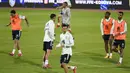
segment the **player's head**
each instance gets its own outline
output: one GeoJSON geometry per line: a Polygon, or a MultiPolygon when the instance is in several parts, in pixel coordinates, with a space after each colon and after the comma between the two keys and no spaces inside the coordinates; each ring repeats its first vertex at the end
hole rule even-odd
{"type": "Polygon", "coordinates": [[[67,26],[63,26],[62,29],[63,33],[65,33],[68,29],[68,27],[67,26]]]}
{"type": "Polygon", "coordinates": [[[105,13],[105,17],[107,20],[110,16],[112,14],[108,11],[106,12],[105,13]]]}
{"type": "Polygon", "coordinates": [[[55,20],[56,18],[56,14],[51,14],[50,17],[50,19],[55,20]]]}
{"type": "Polygon", "coordinates": [[[118,20],[121,20],[123,17],[124,13],[121,11],[119,12],[118,13],[118,20]]]}
{"type": "Polygon", "coordinates": [[[11,16],[15,16],[16,12],[15,10],[11,10],[10,13],[11,16]]]}
{"type": "Polygon", "coordinates": [[[64,8],[68,6],[68,3],[66,2],[65,1],[62,5],[64,8]]]}

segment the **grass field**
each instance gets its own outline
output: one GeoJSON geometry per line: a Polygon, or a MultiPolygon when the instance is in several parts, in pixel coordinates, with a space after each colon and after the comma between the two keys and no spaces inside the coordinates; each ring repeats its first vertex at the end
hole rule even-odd
{"type": "MultiPolygon", "coordinates": [[[[59,12],[58,10],[54,10],[30,9],[32,10],[24,9],[18,9],[17,11],[19,14],[27,16],[28,19],[30,24],[30,28],[26,26],[25,22],[22,22],[23,30],[22,36],[20,42],[23,55],[21,58],[17,57],[17,53],[14,57],[9,56],[9,52],[11,52],[13,47],[13,43],[11,33],[11,28],[4,26],[9,23],[9,13],[10,9],[8,8],[0,8],[0,58],[0,73],[64,73],[63,69],[60,68],[60,64],[59,62],[61,53],[61,49],[57,50],[53,50],[49,61],[53,68],[51,69],[47,69],[47,70],[42,68],[42,60],[43,50],[42,50],[44,31],[44,25],[49,19],[49,17],[48,17],[50,13],[54,13],[58,14],[59,12]]],[[[118,67],[116,64],[119,58],[119,54],[113,53],[113,59],[104,59],[105,54],[103,45],[103,41],[101,37],[100,28],[100,21],[103,16],[104,16],[104,12],[99,11],[85,10],[72,10],[71,26],[72,28],[73,35],[75,39],[75,46],[73,49],[73,56],[71,60],[70,64],[78,66],[77,73],[130,73],[130,32],[129,34],[130,26],[129,28],[130,20],[130,14],[129,12],[125,12],[125,14],[124,19],[127,21],[128,25],[128,30],[126,43],[126,47],[124,51],[124,54],[123,65],[118,67]]],[[[61,33],[61,29],[59,28],[57,29],[56,30],[56,40],[59,40],[59,34],[61,33]]],[[[112,12],[112,17],[116,19],[117,19],[117,13],[116,11],[112,12]]],[[[72,71],[68,72],[72,73],[72,71]]]]}

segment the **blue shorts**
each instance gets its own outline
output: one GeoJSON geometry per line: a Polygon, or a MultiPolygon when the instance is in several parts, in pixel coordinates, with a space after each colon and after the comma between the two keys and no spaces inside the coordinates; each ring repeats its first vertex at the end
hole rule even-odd
{"type": "Polygon", "coordinates": [[[15,40],[15,39],[18,40],[20,39],[22,31],[18,30],[12,30],[12,39],[15,40]]]}
{"type": "Polygon", "coordinates": [[[46,51],[48,50],[46,49],[52,50],[53,46],[53,42],[51,41],[47,42],[44,42],[43,45],[43,50],[46,51]]]}
{"type": "Polygon", "coordinates": [[[125,40],[114,40],[113,45],[114,46],[118,47],[119,45],[120,47],[120,48],[124,49],[125,47],[125,40]]]}
{"type": "Polygon", "coordinates": [[[61,55],[60,62],[61,64],[64,63],[68,64],[71,58],[71,55],[67,54],[63,54],[65,55],[61,55]]]}

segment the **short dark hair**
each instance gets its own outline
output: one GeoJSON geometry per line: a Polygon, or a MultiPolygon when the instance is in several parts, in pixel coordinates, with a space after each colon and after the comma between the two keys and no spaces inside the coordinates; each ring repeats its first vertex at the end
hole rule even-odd
{"type": "Polygon", "coordinates": [[[67,2],[63,2],[67,5],[68,7],[68,3],[67,2]]]}
{"type": "Polygon", "coordinates": [[[51,14],[50,17],[52,20],[55,16],[56,18],[56,14],[51,14]]]}
{"type": "Polygon", "coordinates": [[[11,10],[10,13],[16,14],[16,11],[15,10],[11,10]]]}
{"type": "Polygon", "coordinates": [[[105,14],[111,15],[112,14],[108,11],[107,10],[105,14]]]}
{"type": "Polygon", "coordinates": [[[120,11],[117,13],[122,13],[120,14],[124,15],[124,12],[120,11]]]}

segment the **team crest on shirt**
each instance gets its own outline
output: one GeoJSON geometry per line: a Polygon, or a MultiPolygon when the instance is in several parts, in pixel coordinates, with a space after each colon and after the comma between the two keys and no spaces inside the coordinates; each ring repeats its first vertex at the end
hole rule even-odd
{"type": "Polygon", "coordinates": [[[15,7],[14,6],[16,2],[16,0],[9,0],[9,4],[11,7],[15,7]]]}

